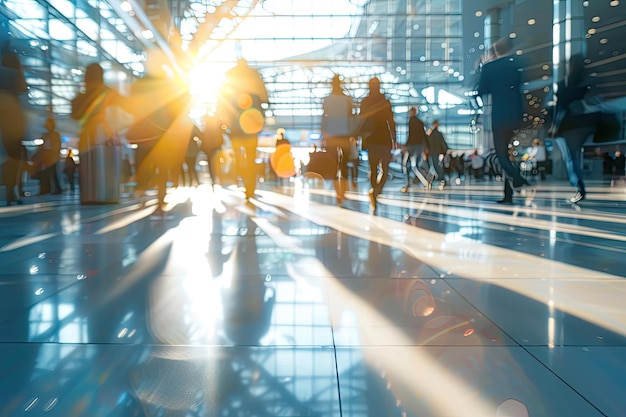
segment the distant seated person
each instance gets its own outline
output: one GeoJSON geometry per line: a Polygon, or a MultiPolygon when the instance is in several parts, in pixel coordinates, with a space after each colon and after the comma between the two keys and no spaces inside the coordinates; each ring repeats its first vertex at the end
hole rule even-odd
{"type": "Polygon", "coordinates": [[[475,149],[473,153],[469,158],[471,171],[476,179],[483,179],[484,173],[484,158],[478,153],[478,149],[475,149]]]}
{"type": "Polygon", "coordinates": [[[533,175],[539,173],[543,181],[546,177],[546,166],[547,156],[545,147],[539,138],[535,138],[532,143],[531,147],[529,147],[527,152],[528,156],[528,160],[531,165],[533,175]]]}

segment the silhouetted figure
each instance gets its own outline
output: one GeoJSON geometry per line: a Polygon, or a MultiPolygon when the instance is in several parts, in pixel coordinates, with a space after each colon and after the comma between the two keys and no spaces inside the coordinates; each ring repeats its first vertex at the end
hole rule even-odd
{"type": "Polygon", "coordinates": [[[75,192],[75,181],[76,163],[74,159],[74,153],[72,149],[70,149],[66,157],[63,170],[69,185],[70,192],[75,192]]]}
{"type": "Polygon", "coordinates": [[[413,107],[409,109],[408,129],[407,142],[403,148],[407,181],[405,186],[401,188],[401,192],[407,192],[412,182],[411,177],[412,172],[415,177],[419,177],[421,175],[418,171],[418,167],[422,164],[423,155],[427,145],[427,141],[424,123],[417,117],[418,113],[417,108],[413,107]]]}
{"type": "Polygon", "coordinates": [[[129,155],[125,155],[122,160],[121,171],[121,182],[123,183],[127,183],[131,181],[132,176],[133,172],[132,169],[132,165],[128,156],[129,155]]]}
{"type": "Polygon", "coordinates": [[[352,184],[353,187],[356,186],[358,177],[359,155],[358,142],[355,137],[350,137],[350,151],[348,155],[348,166],[352,184]]]}
{"type": "Polygon", "coordinates": [[[437,176],[440,182],[440,188],[442,188],[446,185],[443,163],[443,159],[448,150],[448,145],[439,129],[439,120],[434,120],[430,131],[427,138],[427,146],[429,151],[430,163],[434,168],[437,174],[437,176]]]}
{"type": "Polygon", "coordinates": [[[351,148],[350,137],[353,135],[354,117],[353,111],[354,105],[352,97],[345,93],[342,87],[341,78],[339,75],[335,75],[332,80],[331,85],[331,93],[323,101],[323,113],[321,121],[321,134],[327,146],[328,152],[336,153],[338,164],[339,178],[334,179],[334,184],[338,206],[342,204],[348,184],[347,180],[348,176],[348,161],[351,148]]]}
{"type": "Polygon", "coordinates": [[[106,117],[106,109],[115,105],[127,111],[131,110],[121,95],[115,90],[105,85],[103,68],[99,64],[95,63],[86,67],[84,78],[84,91],[80,92],[72,101],[72,110],[71,117],[79,122],[81,126],[79,138],[79,152],[81,160],[79,167],[80,200],[82,204],[100,203],[105,202],[96,197],[98,191],[93,189],[97,177],[104,176],[100,178],[105,182],[114,182],[119,188],[119,172],[107,172],[100,159],[95,157],[96,147],[106,147],[106,150],[100,149],[102,156],[107,152],[115,152],[115,143],[119,140],[110,126],[106,117]]]}
{"type": "Polygon", "coordinates": [[[475,180],[484,180],[484,170],[485,160],[479,153],[478,149],[475,149],[473,153],[469,157],[470,167],[474,176],[475,180]]]}
{"type": "Polygon", "coordinates": [[[59,133],[56,129],[56,123],[54,119],[50,117],[46,119],[44,126],[46,130],[42,137],[43,141],[39,151],[41,167],[40,178],[40,190],[39,194],[43,195],[51,193],[56,194],[61,194],[62,192],[58,176],[57,164],[60,158],[61,144],[61,138],[59,133]]]}
{"type": "Polygon", "coordinates": [[[214,189],[215,184],[219,182],[218,175],[218,166],[219,162],[218,157],[224,143],[223,130],[221,121],[217,116],[207,115],[204,119],[204,128],[200,148],[205,154],[208,168],[211,179],[211,185],[214,189]]]}
{"type": "Polygon", "coordinates": [[[239,59],[235,67],[226,72],[220,94],[217,113],[226,127],[231,140],[232,146],[235,156],[237,171],[243,182],[246,200],[252,198],[255,192],[257,171],[255,162],[258,142],[258,134],[263,130],[265,121],[264,108],[269,102],[267,91],[264,83],[259,73],[254,69],[249,67],[246,59],[239,59]]]}
{"type": "Polygon", "coordinates": [[[547,156],[546,149],[544,145],[539,138],[535,138],[532,142],[531,146],[528,150],[528,160],[531,165],[533,175],[539,173],[542,180],[546,180],[547,162],[547,156]]]}
{"type": "Polygon", "coordinates": [[[509,158],[508,144],[514,135],[514,131],[520,128],[523,120],[522,97],[520,88],[522,80],[519,63],[516,58],[510,55],[511,45],[508,39],[503,39],[494,44],[495,60],[485,63],[481,71],[477,90],[480,96],[491,95],[492,101],[492,127],[494,148],[500,164],[505,174],[504,189],[504,198],[498,203],[511,204],[513,200],[513,190],[529,184],[527,180],[523,178],[518,168],[513,165],[509,158]]]}
{"type": "Polygon", "coordinates": [[[285,129],[281,128],[277,129],[277,134],[275,146],[277,148],[282,145],[291,145],[290,141],[285,137],[285,129]]]}
{"type": "Polygon", "coordinates": [[[187,109],[190,97],[186,85],[175,75],[172,62],[162,53],[153,50],[148,56],[146,63],[146,76],[134,82],[131,86],[130,102],[135,121],[125,134],[129,142],[137,145],[135,156],[136,195],[140,200],[145,191],[152,186],[156,186],[158,202],[158,208],[154,214],[160,215],[164,214],[168,178],[170,176],[175,186],[178,181],[180,170],[185,158],[187,140],[191,134],[193,123],[187,116],[187,109]]]}
{"type": "Polygon", "coordinates": [[[613,165],[613,179],[620,180],[624,178],[626,167],[626,157],[621,150],[616,150],[613,165]]]}
{"type": "Polygon", "coordinates": [[[200,185],[196,169],[196,162],[200,149],[199,141],[201,141],[202,133],[198,127],[194,125],[189,139],[185,156],[186,173],[183,169],[183,183],[186,185],[191,187],[200,185]]]}
{"type": "Polygon", "coordinates": [[[19,101],[18,95],[25,93],[28,88],[24,77],[23,70],[19,57],[16,53],[9,51],[2,55],[0,70],[0,136],[8,159],[2,165],[2,177],[7,190],[6,195],[7,205],[23,203],[15,193],[15,188],[22,158],[22,147],[21,142],[24,137],[26,129],[26,117],[19,101]]]}
{"type": "Polygon", "coordinates": [[[565,162],[567,166],[571,184],[577,186],[577,192],[568,200],[575,204],[583,200],[586,195],[585,183],[583,179],[582,154],[583,145],[591,135],[598,136],[604,136],[611,128],[606,122],[601,112],[597,111],[586,113],[583,103],[591,88],[591,81],[584,67],[584,57],[580,54],[574,54],[567,63],[566,77],[557,84],[556,95],[556,107],[550,134],[553,136],[565,138],[569,155],[564,154],[565,162]]]}
{"type": "Polygon", "coordinates": [[[375,214],[377,207],[377,197],[381,192],[388,178],[389,164],[391,160],[391,150],[396,148],[396,127],[390,102],[380,90],[380,80],[374,76],[369,82],[369,95],[363,99],[360,109],[361,126],[359,130],[360,135],[363,139],[363,148],[367,149],[370,169],[370,182],[372,187],[369,193],[371,209],[375,214]]]}

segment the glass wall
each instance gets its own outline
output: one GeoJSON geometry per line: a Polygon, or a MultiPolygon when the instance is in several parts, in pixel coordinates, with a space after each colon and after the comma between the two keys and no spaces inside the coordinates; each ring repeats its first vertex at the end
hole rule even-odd
{"type": "MultiPolygon", "coordinates": [[[[482,0],[473,2],[450,0],[193,0],[178,1],[157,0],[0,0],[0,39],[23,55],[30,87],[29,102],[35,108],[51,108],[56,115],[68,115],[70,100],[79,89],[83,67],[97,61],[105,66],[109,84],[118,84],[143,74],[144,51],[154,48],[188,52],[193,61],[186,69],[194,100],[193,118],[214,110],[217,90],[223,73],[241,56],[261,72],[270,93],[271,104],[267,126],[268,134],[285,127],[295,140],[307,138],[319,129],[322,99],[330,92],[330,81],[335,73],[343,76],[346,90],[358,104],[366,94],[369,79],[375,75],[382,80],[382,88],[394,105],[400,143],[406,139],[407,110],[412,106],[419,106],[422,119],[428,124],[438,118],[450,144],[455,147],[474,147],[480,141],[470,123],[479,111],[466,93],[474,88],[477,63],[494,36],[508,36],[516,41],[519,53],[525,57],[527,119],[540,125],[548,121],[552,82],[553,15],[552,2],[482,0]]],[[[624,43],[619,41],[624,31],[624,3],[608,2],[584,2],[584,28],[589,55],[588,65],[595,67],[605,93],[614,96],[624,95],[626,76],[623,71],[624,43]]]]}

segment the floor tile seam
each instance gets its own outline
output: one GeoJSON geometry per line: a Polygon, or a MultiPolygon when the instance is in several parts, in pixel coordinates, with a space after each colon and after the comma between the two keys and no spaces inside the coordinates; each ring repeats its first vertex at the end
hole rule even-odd
{"type": "Polygon", "coordinates": [[[502,277],[484,278],[478,279],[459,276],[449,276],[433,278],[433,279],[454,280],[468,280],[480,282],[495,282],[505,280],[514,280],[537,281],[544,281],[548,282],[553,281],[561,281],[566,282],[570,281],[583,282],[603,282],[601,283],[611,282],[620,283],[626,281],[626,276],[617,278],[611,277],[598,277],[594,278],[571,276],[564,277],[555,277],[551,276],[547,277],[520,276],[508,277],[502,277]]]}
{"type": "Polygon", "coordinates": [[[588,343],[562,344],[554,346],[547,343],[532,343],[534,344],[524,343],[520,344],[516,342],[511,344],[502,343],[490,345],[477,343],[477,344],[432,343],[423,344],[417,343],[413,344],[409,343],[399,344],[356,344],[338,342],[336,345],[337,348],[354,347],[362,346],[363,347],[396,347],[400,348],[409,347],[441,348],[439,347],[456,348],[484,348],[489,349],[496,348],[509,349],[513,347],[518,348],[545,348],[549,349],[580,348],[602,348],[621,349],[626,348],[626,343],[622,344],[594,344],[588,343]]]}
{"type": "Polygon", "coordinates": [[[529,348],[522,346],[522,349],[541,366],[549,373],[551,374],[560,381],[585,402],[603,416],[606,417],[610,417],[605,413],[588,398],[581,392],[573,387],[574,386],[567,382],[564,377],[560,376],[555,369],[550,368],[547,363],[546,363],[530,351],[529,348]]]}
{"type": "Polygon", "coordinates": [[[606,417],[609,417],[604,413],[594,404],[580,392],[568,383],[553,370],[551,369],[525,346],[500,326],[495,323],[491,317],[487,315],[479,308],[462,294],[455,286],[449,284],[453,291],[454,291],[471,306],[483,316],[486,320],[490,322],[511,340],[516,343],[518,347],[522,349],[529,357],[533,359],[556,378],[571,389],[575,393],[582,399],[601,414],[606,417]]]}
{"type": "Polygon", "coordinates": [[[335,336],[335,325],[334,327],[331,320],[330,327],[332,342],[333,353],[335,368],[336,383],[338,396],[339,411],[340,417],[344,416],[343,415],[343,404],[341,392],[340,375],[337,353],[337,346],[335,336]]]}

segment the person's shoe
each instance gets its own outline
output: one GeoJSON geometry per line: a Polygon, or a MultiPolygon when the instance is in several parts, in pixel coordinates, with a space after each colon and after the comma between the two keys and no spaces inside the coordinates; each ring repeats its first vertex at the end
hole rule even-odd
{"type": "Polygon", "coordinates": [[[578,191],[577,191],[575,195],[570,198],[569,200],[572,204],[576,204],[581,201],[584,200],[585,196],[584,192],[578,191]]]}
{"type": "Polygon", "coordinates": [[[506,197],[502,199],[497,201],[498,204],[506,205],[510,205],[514,203],[513,202],[512,198],[506,198],[506,197]]]}

